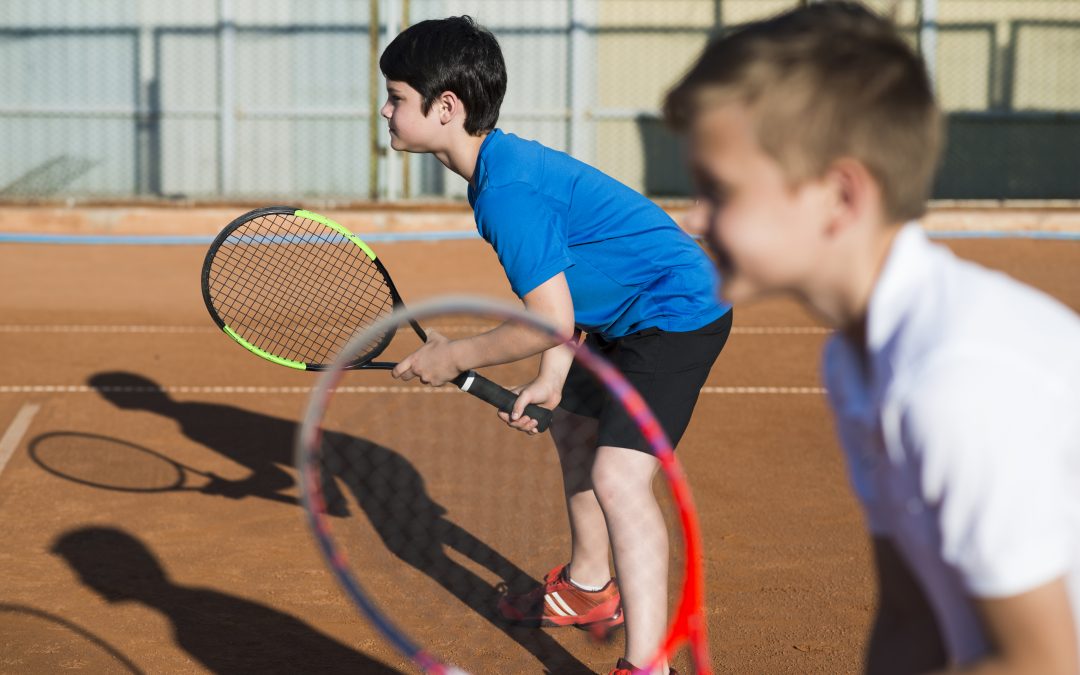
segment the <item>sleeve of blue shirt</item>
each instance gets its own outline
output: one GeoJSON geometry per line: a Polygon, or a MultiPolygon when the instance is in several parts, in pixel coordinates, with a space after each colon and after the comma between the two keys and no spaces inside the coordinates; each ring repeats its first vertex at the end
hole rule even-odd
{"type": "Polygon", "coordinates": [[[520,298],[571,265],[565,222],[532,187],[524,183],[513,183],[505,186],[489,187],[478,196],[474,209],[478,230],[482,237],[492,245],[503,267],[513,291],[520,298]]]}

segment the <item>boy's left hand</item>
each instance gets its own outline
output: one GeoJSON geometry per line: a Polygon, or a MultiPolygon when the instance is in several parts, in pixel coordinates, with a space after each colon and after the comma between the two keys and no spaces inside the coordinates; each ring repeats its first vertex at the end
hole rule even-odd
{"type": "Polygon", "coordinates": [[[462,371],[456,364],[450,339],[433,330],[427,330],[427,343],[399,362],[392,372],[394,378],[409,381],[418,377],[423,384],[438,387],[458,376],[462,371]]]}
{"type": "Polygon", "coordinates": [[[539,377],[527,385],[510,389],[519,396],[511,414],[499,411],[498,416],[512,428],[534,435],[540,432],[536,429],[537,421],[524,414],[525,407],[530,404],[535,404],[553,411],[561,400],[562,383],[550,378],[539,377]]]}

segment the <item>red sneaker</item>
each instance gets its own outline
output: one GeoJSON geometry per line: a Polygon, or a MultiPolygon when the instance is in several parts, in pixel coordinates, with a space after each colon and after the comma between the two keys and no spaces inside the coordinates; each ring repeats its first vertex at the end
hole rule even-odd
{"type": "Polygon", "coordinates": [[[624,622],[619,591],[615,579],[611,579],[603,588],[597,591],[586,591],[570,583],[565,564],[552,570],[544,577],[544,584],[529,592],[517,596],[505,595],[499,600],[498,609],[503,617],[516,623],[544,626],[573,626],[586,629],[613,628],[624,622]]]}
{"type": "MultiPolygon", "coordinates": [[[[610,671],[609,675],[635,675],[642,672],[642,671],[625,659],[620,657],[614,669],[610,671]]],[[[678,672],[673,668],[669,668],[669,675],[678,675],[678,672]]]]}

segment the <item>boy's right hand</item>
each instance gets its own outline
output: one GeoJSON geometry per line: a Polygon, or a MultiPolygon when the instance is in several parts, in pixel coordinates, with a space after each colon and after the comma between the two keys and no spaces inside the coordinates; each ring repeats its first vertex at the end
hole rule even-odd
{"type": "Polygon", "coordinates": [[[533,435],[538,434],[536,420],[524,414],[525,407],[530,404],[535,404],[553,411],[561,400],[562,382],[557,382],[552,378],[546,378],[541,376],[526,385],[510,389],[518,396],[511,414],[499,411],[498,416],[512,428],[533,435]]]}

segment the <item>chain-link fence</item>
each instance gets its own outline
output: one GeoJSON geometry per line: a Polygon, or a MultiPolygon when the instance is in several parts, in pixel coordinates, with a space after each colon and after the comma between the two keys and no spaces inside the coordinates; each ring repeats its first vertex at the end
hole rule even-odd
{"type": "MultiPolygon", "coordinates": [[[[499,126],[569,152],[652,196],[681,196],[689,190],[678,144],[656,115],[664,91],[682,73],[713,33],[792,7],[798,0],[184,0],[5,0],[0,15],[0,198],[131,197],[217,199],[380,199],[461,197],[465,185],[430,157],[401,155],[388,150],[385,126],[377,115],[384,85],[375,65],[381,48],[405,25],[429,18],[468,13],[497,34],[508,62],[509,87],[499,126]]],[[[895,10],[899,25],[926,56],[949,121],[949,141],[935,196],[946,198],[1080,198],[1080,0],[874,0],[868,4],[881,11],[895,10]]]]}

